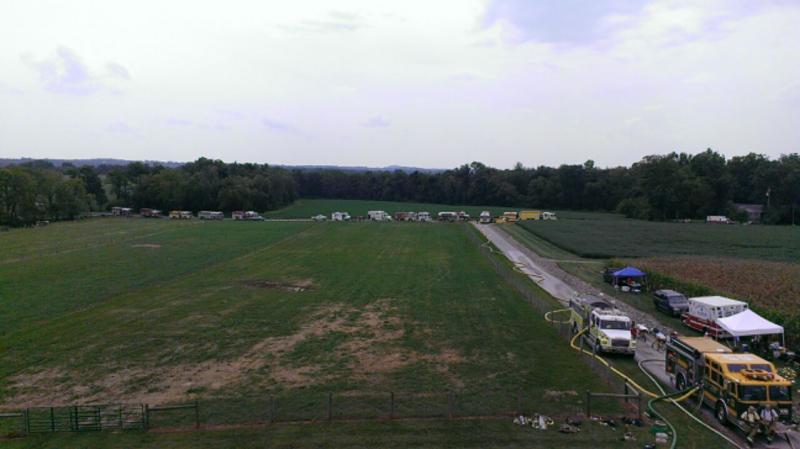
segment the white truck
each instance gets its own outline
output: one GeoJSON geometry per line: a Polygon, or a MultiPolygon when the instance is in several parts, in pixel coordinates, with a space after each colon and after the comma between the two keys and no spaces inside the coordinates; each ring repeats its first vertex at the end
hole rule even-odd
{"type": "Polygon", "coordinates": [[[479,223],[484,224],[488,224],[492,223],[493,219],[491,213],[488,211],[482,211],[480,214],[479,219],[479,223]]]}
{"type": "Polygon", "coordinates": [[[378,211],[368,211],[367,215],[370,220],[377,221],[391,221],[392,219],[390,215],[386,212],[381,210],[376,210],[378,211]]]}
{"type": "Polygon", "coordinates": [[[626,354],[634,356],[636,347],[636,342],[631,333],[632,320],[623,312],[615,308],[609,303],[599,298],[590,295],[586,295],[570,300],[572,331],[576,334],[585,329],[583,336],[584,341],[597,352],[626,354]]]}

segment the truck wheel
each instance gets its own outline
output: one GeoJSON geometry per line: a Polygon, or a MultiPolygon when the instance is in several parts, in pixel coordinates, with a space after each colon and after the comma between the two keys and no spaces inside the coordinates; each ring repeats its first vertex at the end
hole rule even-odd
{"type": "Polygon", "coordinates": [[[724,426],[728,426],[728,415],[727,408],[723,402],[719,401],[716,406],[716,411],[715,415],[720,424],[724,426]]]}
{"type": "Polygon", "coordinates": [[[685,378],[683,374],[678,374],[676,378],[676,388],[678,391],[682,391],[686,389],[686,382],[685,378]]]}

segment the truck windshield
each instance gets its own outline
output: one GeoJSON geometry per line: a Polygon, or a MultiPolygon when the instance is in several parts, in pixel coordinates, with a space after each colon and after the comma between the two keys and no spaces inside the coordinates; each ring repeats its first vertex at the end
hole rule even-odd
{"type": "Polygon", "coordinates": [[[770,386],[769,389],[770,401],[791,401],[791,391],[789,387],[785,386],[770,386]]]}
{"type": "Polygon", "coordinates": [[[630,330],[630,322],[626,321],[606,320],[601,320],[600,325],[601,329],[618,330],[630,330]]]}
{"type": "Polygon", "coordinates": [[[740,399],[743,401],[764,401],[767,399],[767,395],[766,386],[752,385],[745,385],[740,387],[740,399]]]}
{"type": "Polygon", "coordinates": [[[772,368],[770,365],[766,364],[752,364],[750,369],[757,370],[761,370],[772,373],[772,368]]]}
{"type": "Polygon", "coordinates": [[[747,368],[747,365],[741,364],[728,364],[728,370],[733,373],[739,372],[747,368]]]}

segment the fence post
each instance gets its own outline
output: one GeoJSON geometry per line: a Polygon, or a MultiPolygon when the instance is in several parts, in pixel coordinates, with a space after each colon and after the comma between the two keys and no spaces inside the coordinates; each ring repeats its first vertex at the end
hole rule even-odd
{"type": "Polygon", "coordinates": [[[122,404],[121,406],[121,403],[118,407],[118,417],[119,429],[122,430],[124,429],[122,404]]]}
{"type": "Polygon", "coordinates": [[[277,421],[277,406],[276,402],[277,402],[275,395],[271,396],[270,405],[271,408],[270,413],[270,422],[273,423],[277,421]]]}
{"type": "Polygon", "coordinates": [[[197,400],[196,399],[194,404],[195,410],[195,428],[199,428],[200,426],[199,404],[199,401],[197,400]]]}
{"type": "Polygon", "coordinates": [[[394,392],[390,392],[390,410],[389,417],[390,419],[394,419],[395,401],[394,392]]]}
{"type": "Polygon", "coordinates": [[[627,404],[629,403],[629,396],[628,398],[629,392],[628,383],[626,382],[624,382],[624,393],[625,397],[624,401],[626,405],[627,404]]]}
{"type": "Polygon", "coordinates": [[[74,418],[74,431],[79,432],[80,432],[80,425],[78,413],[77,406],[73,406],[72,409],[73,414],[74,418]]]}
{"type": "Polygon", "coordinates": [[[142,412],[143,426],[144,430],[148,430],[150,426],[149,419],[149,415],[150,413],[148,404],[142,404],[142,406],[143,414],[142,412]]]}
{"type": "Polygon", "coordinates": [[[586,405],[585,403],[586,411],[585,409],[586,416],[588,419],[591,415],[591,394],[587,389],[586,394],[586,405]]]}
{"type": "Polygon", "coordinates": [[[330,421],[332,420],[332,399],[333,395],[330,391],[328,394],[327,409],[327,420],[330,421]]]}
{"type": "Polygon", "coordinates": [[[50,429],[51,427],[51,432],[55,432],[55,421],[54,408],[52,407],[50,407],[50,418],[51,424],[50,429]]]}
{"type": "Polygon", "coordinates": [[[453,414],[454,400],[453,393],[449,391],[448,394],[448,418],[451,419],[453,418],[453,414]]]}
{"type": "Polygon", "coordinates": [[[25,421],[24,426],[25,424],[25,429],[26,435],[30,435],[30,409],[26,408],[24,412],[24,417],[25,421]]]}
{"type": "Polygon", "coordinates": [[[642,419],[642,393],[638,391],[637,390],[638,406],[638,418],[640,422],[642,419]]]}

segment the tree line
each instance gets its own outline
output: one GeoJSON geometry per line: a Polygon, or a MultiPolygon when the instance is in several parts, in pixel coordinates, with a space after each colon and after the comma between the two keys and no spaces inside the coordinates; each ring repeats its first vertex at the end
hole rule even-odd
{"type": "Polygon", "coordinates": [[[742,220],[747,218],[733,207],[734,202],[765,205],[764,221],[770,223],[791,223],[800,197],[800,155],[792,154],[773,159],[754,153],[729,159],[710,149],[697,154],[675,153],[648,156],[628,167],[597,168],[591,160],[581,164],[528,168],[519,163],[511,169],[498,169],[476,162],[440,172],[374,171],[348,171],[332,169],[289,169],[262,164],[226,163],[205,158],[173,168],[136,162],[123,166],[75,167],[65,163],[57,167],[43,160],[0,169],[0,224],[16,226],[30,224],[40,220],[72,219],[96,210],[106,210],[112,206],[147,207],[165,210],[272,210],[288,205],[299,197],[423,202],[460,205],[494,205],[516,207],[620,212],[632,218],[659,220],[698,218],[718,214],[742,220]]]}
{"type": "Polygon", "coordinates": [[[492,168],[476,162],[438,173],[390,172],[295,171],[294,176],[300,197],[426,202],[453,204],[485,205],[618,212],[632,218],[655,220],[696,219],[717,213],[744,221],[747,216],[734,208],[733,203],[760,204],[765,206],[764,221],[770,223],[791,223],[795,207],[800,200],[800,156],[796,154],[785,155],[775,160],[753,153],[728,159],[709,148],[699,154],[675,153],[648,156],[628,167],[597,168],[592,160],[582,164],[527,168],[518,163],[514,168],[504,170],[492,168]]]}

